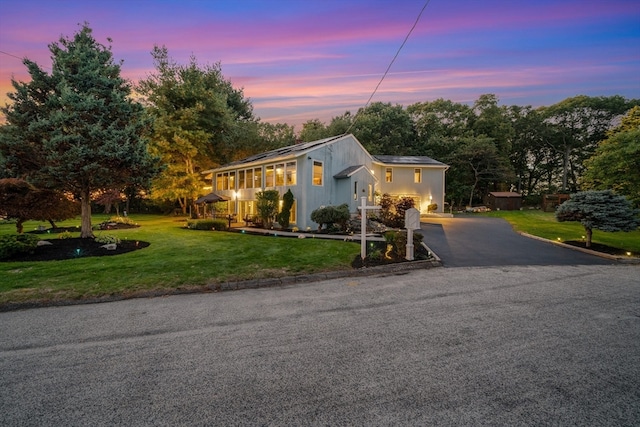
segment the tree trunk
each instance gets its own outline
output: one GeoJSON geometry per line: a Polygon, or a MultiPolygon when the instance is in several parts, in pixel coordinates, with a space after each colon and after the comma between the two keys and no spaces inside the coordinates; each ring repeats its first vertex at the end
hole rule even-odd
{"type": "Polygon", "coordinates": [[[586,234],[586,239],[585,244],[586,248],[590,248],[591,247],[592,233],[592,229],[590,228],[585,228],[586,234]]]}
{"type": "Polygon", "coordinates": [[[22,234],[23,232],[23,225],[25,220],[23,219],[18,218],[16,222],[16,229],[18,234],[22,234]]]}
{"type": "Polygon", "coordinates": [[[49,219],[48,221],[53,229],[57,228],[56,227],[56,226],[53,220],[49,219]]]}
{"type": "Polygon", "coordinates": [[[81,208],[81,238],[94,238],[94,235],[92,231],[91,218],[91,210],[90,199],[88,190],[83,189],[80,194],[81,208]]]}
{"type": "Polygon", "coordinates": [[[570,155],[570,147],[567,146],[564,153],[563,169],[562,184],[562,193],[565,193],[567,188],[568,182],[569,159],[570,155]]]}

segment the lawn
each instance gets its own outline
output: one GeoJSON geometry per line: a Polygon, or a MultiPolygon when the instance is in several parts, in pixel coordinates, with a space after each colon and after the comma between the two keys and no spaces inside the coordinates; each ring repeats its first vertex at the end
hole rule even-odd
{"type": "MultiPolygon", "coordinates": [[[[480,214],[473,214],[502,218],[506,220],[518,231],[552,240],[568,241],[577,240],[582,240],[585,233],[584,227],[578,222],[557,222],[554,212],[545,212],[538,210],[524,210],[520,211],[496,211],[480,214]]],[[[640,230],[636,230],[632,232],[605,232],[598,230],[593,230],[593,234],[592,239],[593,243],[599,243],[628,251],[637,256],[640,254],[640,230]]]]}
{"type": "MultiPolygon", "coordinates": [[[[132,215],[131,219],[140,224],[139,228],[121,230],[95,231],[96,235],[101,234],[115,235],[120,238],[150,242],[150,247],[121,255],[43,262],[0,262],[0,303],[63,299],[77,299],[150,290],[188,288],[223,282],[268,277],[277,277],[351,268],[350,264],[359,252],[359,245],[338,240],[303,239],[257,236],[232,232],[200,231],[184,229],[184,218],[147,215],[132,215]]],[[[15,233],[15,224],[0,224],[0,233],[15,233]]],[[[80,220],[60,222],[58,226],[79,226],[80,220]]],[[[25,231],[34,230],[41,222],[26,222],[25,231]]],[[[97,215],[92,220],[96,224],[109,217],[97,215]]],[[[80,233],[72,233],[76,238],[80,233]]]]}

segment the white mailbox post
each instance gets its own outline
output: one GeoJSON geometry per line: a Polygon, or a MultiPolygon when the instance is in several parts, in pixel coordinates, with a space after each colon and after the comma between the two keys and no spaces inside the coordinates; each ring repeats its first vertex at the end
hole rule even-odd
{"type": "Polygon", "coordinates": [[[414,208],[411,208],[405,211],[405,227],[407,231],[406,258],[408,260],[414,260],[413,230],[420,229],[420,213],[418,209],[414,208]]]}
{"type": "Polygon", "coordinates": [[[381,206],[367,206],[366,201],[367,197],[363,196],[361,199],[361,204],[358,208],[361,212],[361,258],[363,261],[366,257],[366,235],[367,213],[368,210],[377,210],[381,209],[381,206]]]}

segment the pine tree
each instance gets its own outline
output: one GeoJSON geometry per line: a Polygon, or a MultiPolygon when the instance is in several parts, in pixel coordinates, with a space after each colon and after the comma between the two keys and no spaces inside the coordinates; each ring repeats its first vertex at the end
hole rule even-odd
{"type": "Polygon", "coordinates": [[[0,151],[4,166],[10,176],[24,178],[39,188],[50,188],[73,193],[81,202],[81,237],[93,237],[91,222],[91,196],[95,190],[121,189],[129,185],[145,185],[156,172],[155,159],[149,155],[144,135],[151,124],[146,120],[143,107],[129,98],[131,91],[129,83],[120,76],[120,64],[114,63],[111,48],[99,44],[92,36],[92,31],[86,22],[72,38],[61,37],[58,42],[48,45],[52,55],[52,73],[48,74],[32,61],[24,60],[31,76],[30,83],[12,81],[16,93],[10,94],[13,104],[3,109],[7,119],[7,124],[0,135],[0,151]]]}
{"type": "Polygon", "coordinates": [[[572,194],[569,200],[560,205],[556,212],[556,217],[560,222],[569,221],[579,221],[586,230],[586,248],[591,246],[593,229],[610,232],[625,231],[632,231],[639,227],[638,211],[633,209],[632,204],[624,197],[616,194],[610,190],[585,191],[572,194]]]}

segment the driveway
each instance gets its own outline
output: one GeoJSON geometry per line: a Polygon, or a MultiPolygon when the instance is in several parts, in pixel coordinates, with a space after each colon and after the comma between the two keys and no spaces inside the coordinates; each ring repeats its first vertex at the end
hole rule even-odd
{"type": "Polygon", "coordinates": [[[433,218],[421,223],[425,243],[441,258],[445,267],[503,266],[508,265],[605,265],[616,264],[612,260],[554,245],[550,243],[529,238],[516,233],[508,222],[500,218],[471,217],[439,218],[433,218]]]}

